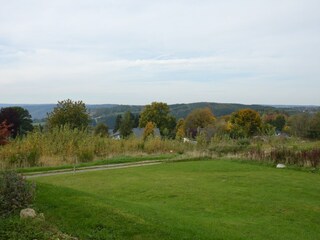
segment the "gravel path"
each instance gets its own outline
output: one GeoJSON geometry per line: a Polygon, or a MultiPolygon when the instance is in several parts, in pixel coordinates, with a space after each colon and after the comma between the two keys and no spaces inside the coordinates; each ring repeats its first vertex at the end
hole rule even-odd
{"type": "Polygon", "coordinates": [[[131,163],[110,164],[106,165],[95,166],[85,167],[77,169],[70,169],[58,170],[43,172],[35,173],[28,175],[24,176],[28,179],[38,177],[51,176],[55,175],[70,174],[75,174],[85,172],[95,171],[106,170],[117,169],[124,168],[137,167],[153,165],[157,165],[163,163],[163,161],[159,160],[155,160],[153,161],[147,161],[131,163]]]}

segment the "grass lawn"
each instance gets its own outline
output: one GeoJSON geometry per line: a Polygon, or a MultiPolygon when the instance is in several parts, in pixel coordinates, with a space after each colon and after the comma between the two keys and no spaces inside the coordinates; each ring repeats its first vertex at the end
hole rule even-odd
{"type": "Polygon", "coordinates": [[[98,166],[112,164],[125,163],[129,163],[145,161],[160,160],[169,160],[174,158],[178,155],[174,154],[163,154],[159,155],[155,155],[137,156],[116,156],[116,157],[99,160],[89,162],[79,163],[73,165],[71,164],[57,166],[45,167],[47,166],[41,167],[36,167],[20,168],[15,170],[19,173],[23,173],[26,175],[35,173],[51,171],[58,170],[68,170],[73,171],[74,166],[78,169],[80,169],[85,167],[89,167],[98,166]]]}
{"type": "Polygon", "coordinates": [[[228,160],[204,160],[191,162],[169,163],[151,166],[72,174],[34,178],[37,183],[37,196],[35,205],[38,210],[45,213],[47,221],[54,224],[62,231],[83,239],[232,239],[305,239],[320,239],[320,175],[316,174],[291,170],[273,168],[228,160]]]}

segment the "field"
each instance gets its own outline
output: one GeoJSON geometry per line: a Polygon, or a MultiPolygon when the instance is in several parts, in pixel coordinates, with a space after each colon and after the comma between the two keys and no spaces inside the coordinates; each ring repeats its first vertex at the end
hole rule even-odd
{"type": "Polygon", "coordinates": [[[164,163],[159,165],[122,169],[42,177],[36,178],[37,188],[36,209],[45,213],[47,221],[58,227],[62,231],[82,239],[291,239],[320,239],[320,193],[320,174],[286,169],[276,169],[272,167],[235,161],[221,160],[203,160],[174,163],[164,163]]]}

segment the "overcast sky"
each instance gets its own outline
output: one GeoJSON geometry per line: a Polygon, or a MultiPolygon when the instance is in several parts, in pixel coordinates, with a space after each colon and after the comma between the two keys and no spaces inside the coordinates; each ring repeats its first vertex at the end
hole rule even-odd
{"type": "Polygon", "coordinates": [[[254,104],[307,104],[320,105],[320,0],[137,0],[0,0],[0,103],[52,103],[69,98],[91,103],[145,104],[155,101],[163,101],[169,103],[182,103],[206,101],[215,102],[230,102],[254,104]]]}

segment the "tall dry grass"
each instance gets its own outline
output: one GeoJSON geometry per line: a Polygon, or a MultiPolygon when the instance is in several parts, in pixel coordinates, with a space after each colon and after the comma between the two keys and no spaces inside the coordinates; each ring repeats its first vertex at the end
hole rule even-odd
{"type": "Polygon", "coordinates": [[[55,166],[59,165],[93,161],[93,160],[117,156],[133,156],[151,154],[174,153],[184,154],[188,157],[194,158],[199,157],[209,157],[213,158],[218,157],[247,158],[262,161],[268,161],[274,163],[280,162],[302,166],[307,166],[318,167],[320,164],[320,142],[312,141],[307,141],[296,138],[262,137],[247,139],[240,139],[236,140],[226,136],[217,136],[208,141],[204,139],[198,138],[198,142],[186,143],[177,140],[163,139],[156,137],[150,137],[145,140],[133,137],[126,139],[117,140],[105,137],[100,137],[86,131],[73,130],[67,127],[57,128],[49,132],[43,132],[35,131],[24,137],[13,140],[8,144],[4,146],[0,146],[0,169],[8,168],[38,166],[55,166]]]}
{"type": "Polygon", "coordinates": [[[0,158],[1,168],[12,167],[47,166],[52,166],[70,163],[91,161],[98,158],[103,158],[120,155],[135,155],[165,153],[173,152],[174,153],[182,153],[189,148],[179,141],[156,138],[149,138],[145,140],[133,137],[126,139],[117,140],[105,137],[96,136],[87,131],[73,130],[67,127],[62,128],[56,128],[49,132],[42,133],[38,131],[33,132],[22,138],[13,140],[7,145],[0,147],[0,158]]]}

